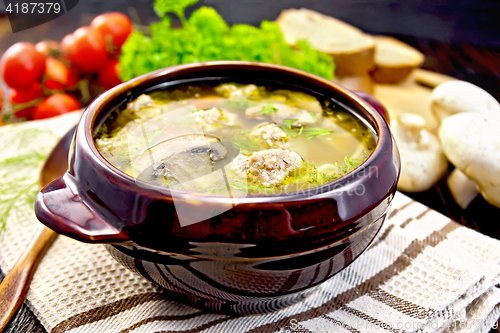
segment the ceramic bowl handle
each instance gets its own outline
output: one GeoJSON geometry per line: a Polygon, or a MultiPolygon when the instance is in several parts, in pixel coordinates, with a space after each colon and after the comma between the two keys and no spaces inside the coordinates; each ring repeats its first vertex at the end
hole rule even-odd
{"type": "Polygon", "coordinates": [[[358,91],[354,91],[354,93],[364,100],[366,102],[372,106],[384,119],[390,126],[390,117],[388,112],[386,108],[375,98],[371,95],[365,92],[358,91]]]}
{"type": "Polygon", "coordinates": [[[120,229],[114,225],[121,225],[112,221],[118,221],[118,217],[114,215],[102,204],[95,201],[99,200],[86,195],[84,199],[74,189],[75,187],[70,174],[66,173],[63,177],[57,179],[43,188],[37,196],[35,202],[35,212],[38,219],[48,227],[56,232],[87,243],[121,243],[129,239],[127,235],[120,229]]]}

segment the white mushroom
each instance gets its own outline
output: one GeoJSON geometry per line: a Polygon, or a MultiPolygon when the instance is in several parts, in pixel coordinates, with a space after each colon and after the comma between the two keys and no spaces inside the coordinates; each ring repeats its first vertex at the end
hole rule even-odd
{"type": "MultiPolygon", "coordinates": [[[[444,120],[439,130],[439,135],[444,152],[452,164],[463,172],[469,179],[475,183],[478,189],[486,201],[495,206],[500,208],[500,136],[498,131],[500,127],[500,113],[481,112],[475,113],[468,112],[453,115],[444,120]]],[[[468,203],[467,200],[463,200],[465,207],[468,203]]],[[[455,196],[459,193],[455,190],[455,196]]]]}
{"type": "Polygon", "coordinates": [[[500,112],[500,106],[496,99],[487,92],[479,87],[467,82],[458,80],[443,83],[433,89],[430,100],[430,106],[432,111],[438,120],[441,122],[449,116],[456,113],[467,112],[500,112]]]}
{"type": "Polygon", "coordinates": [[[430,108],[441,122],[439,134],[443,149],[450,162],[456,167],[447,180],[448,187],[456,202],[465,209],[480,191],[488,202],[495,204],[488,186],[484,186],[484,180],[476,175],[476,171],[485,167],[489,168],[484,174],[498,179],[489,179],[489,182],[498,183],[499,175],[494,176],[498,169],[487,163],[487,159],[484,155],[479,156],[481,148],[478,144],[478,138],[485,138],[485,133],[489,133],[493,136],[490,141],[494,139],[494,132],[489,132],[491,125],[500,114],[500,105],[495,98],[479,87],[465,81],[449,81],[438,86],[432,91],[430,108]],[[464,151],[465,147],[475,153],[478,160],[471,164],[468,163],[469,155],[458,158],[456,153],[464,151]],[[462,124],[463,131],[462,133],[450,128],[455,124],[462,124]],[[463,127],[466,119],[476,119],[473,125],[463,127]],[[489,121],[477,122],[477,119],[492,119],[489,121]],[[454,145],[453,142],[464,142],[461,146],[454,145]],[[454,133],[462,138],[453,137],[451,133],[454,133]],[[471,139],[464,141],[466,136],[471,139]],[[487,195],[491,199],[486,199],[487,195]]]}
{"type": "Polygon", "coordinates": [[[448,167],[448,163],[436,136],[430,132],[422,128],[425,124],[425,119],[417,114],[403,114],[399,117],[399,121],[395,120],[391,122],[391,127],[400,152],[401,162],[401,173],[398,185],[398,189],[409,192],[419,192],[428,190],[444,175],[448,167]]]}
{"type": "Polygon", "coordinates": [[[479,192],[476,183],[472,182],[459,168],[455,168],[447,178],[447,184],[454,199],[461,208],[465,209],[475,199],[479,192]]]}
{"type": "Polygon", "coordinates": [[[228,154],[228,149],[217,138],[210,136],[198,134],[186,135],[163,141],[149,148],[131,162],[134,169],[141,173],[135,176],[139,179],[148,181],[154,179],[163,177],[168,178],[172,177],[181,182],[187,182],[193,179],[209,174],[213,171],[213,162],[223,160],[228,154]]]}

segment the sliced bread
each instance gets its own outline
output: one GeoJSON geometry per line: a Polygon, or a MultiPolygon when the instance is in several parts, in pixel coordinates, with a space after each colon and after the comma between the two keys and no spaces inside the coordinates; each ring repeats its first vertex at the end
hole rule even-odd
{"type": "Polygon", "coordinates": [[[285,39],[287,43],[294,45],[299,40],[306,39],[312,47],[333,56],[336,66],[336,75],[344,76],[362,74],[366,73],[374,67],[375,42],[373,37],[350,25],[337,19],[330,17],[308,9],[289,9],[281,12],[277,20],[285,39]]]}
{"type": "Polygon", "coordinates": [[[336,75],[334,81],[339,84],[350,90],[356,91],[360,91],[365,92],[369,94],[372,94],[374,90],[374,85],[373,81],[371,77],[368,73],[363,73],[365,74],[361,74],[349,76],[342,76],[336,75]]]}
{"type": "Polygon", "coordinates": [[[425,58],[423,54],[416,49],[403,42],[391,37],[383,36],[375,36],[374,38],[376,43],[375,54],[375,68],[371,73],[375,81],[379,83],[386,83],[391,84],[403,82],[413,70],[421,66],[425,58]]]}

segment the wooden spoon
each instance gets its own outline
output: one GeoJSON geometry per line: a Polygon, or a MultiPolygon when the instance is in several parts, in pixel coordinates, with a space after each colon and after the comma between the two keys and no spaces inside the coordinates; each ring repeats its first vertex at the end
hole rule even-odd
{"type": "MultiPolygon", "coordinates": [[[[41,226],[22,255],[4,279],[0,285],[0,332],[3,332],[12,318],[23,303],[27,293],[33,276],[40,261],[57,236],[55,232],[45,226],[41,226]]],[[[49,155],[42,168],[39,179],[40,188],[63,175],[67,168],[68,153],[75,129],[74,127],[60,140],[49,155]]]]}

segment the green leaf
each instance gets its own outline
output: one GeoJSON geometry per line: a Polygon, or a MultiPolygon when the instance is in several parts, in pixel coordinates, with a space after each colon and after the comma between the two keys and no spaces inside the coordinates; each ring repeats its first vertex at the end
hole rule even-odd
{"type": "Polygon", "coordinates": [[[210,34],[214,35],[219,34],[221,35],[229,32],[230,28],[224,20],[216,10],[210,7],[202,7],[197,10],[193,12],[188,21],[191,26],[195,27],[199,31],[203,31],[206,35],[210,34]]]}
{"type": "Polygon", "coordinates": [[[199,0],[155,0],[154,5],[154,9],[157,15],[161,18],[165,17],[168,13],[172,13],[176,15],[180,18],[183,25],[185,24],[185,18],[184,13],[186,8],[197,3],[199,0]]]}
{"type": "Polygon", "coordinates": [[[338,169],[344,174],[346,174],[357,168],[361,163],[362,161],[345,156],[344,159],[344,167],[339,166],[337,162],[335,164],[338,169]]]}
{"type": "Polygon", "coordinates": [[[282,128],[286,133],[294,138],[298,138],[301,134],[307,140],[314,138],[314,137],[326,135],[333,133],[333,130],[326,130],[322,128],[318,127],[312,127],[302,126],[299,128],[291,128],[293,122],[297,121],[297,119],[286,119],[282,121],[287,125],[285,128],[282,128]]]}
{"type": "Polygon", "coordinates": [[[240,179],[235,179],[235,180],[229,183],[228,185],[233,188],[242,191],[244,191],[248,193],[254,192],[267,193],[273,193],[274,191],[270,188],[263,185],[254,185],[244,181],[240,179]]]}
{"type": "Polygon", "coordinates": [[[335,161],[335,165],[339,171],[338,173],[329,173],[325,172],[319,173],[317,168],[314,164],[307,162],[307,171],[306,177],[308,177],[310,183],[315,183],[321,185],[331,182],[347,174],[355,169],[360,165],[362,161],[345,156],[344,159],[344,167],[342,167],[335,161]]]}
{"type": "Polygon", "coordinates": [[[286,124],[288,130],[291,131],[292,129],[292,124],[297,121],[299,120],[297,119],[284,119],[283,122],[284,123],[286,124]]]}
{"type": "Polygon", "coordinates": [[[155,0],[154,9],[163,20],[159,22],[151,24],[151,37],[136,31],[131,34],[122,48],[122,53],[120,57],[120,78],[125,81],[154,70],[179,64],[219,60],[232,60],[255,61],[279,64],[303,70],[323,77],[329,80],[333,79],[334,65],[331,57],[312,48],[304,41],[300,41],[293,47],[287,44],[282,35],[278,24],[274,22],[263,21],[259,28],[244,24],[236,24],[230,27],[214,9],[209,7],[202,7],[194,11],[187,21],[184,16],[185,8],[195,3],[195,0],[155,0]],[[171,26],[171,21],[167,13],[173,13],[181,18],[183,26],[174,30],[171,26]]]}
{"type": "Polygon", "coordinates": [[[298,134],[299,137],[302,133],[304,129],[304,126],[301,126],[300,130],[298,134]]]}
{"type": "Polygon", "coordinates": [[[316,127],[303,127],[301,128],[305,128],[303,132],[306,139],[307,140],[311,139],[317,136],[321,136],[326,135],[333,133],[333,131],[331,130],[326,130],[322,128],[316,127]]]}
{"type": "Polygon", "coordinates": [[[257,151],[261,149],[261,146],[255,141],[246,133],[242,132],[237,134],[233,136],[234,141],[237,143],[241,150],[250,151],[257,151]]]}
{"type": "Polygon", "coordinates": [[[344,159],[345,170],[346,172],[344,173],[347,173],[357,168],[361,163],[361,161],[356,159],[351,158],[347,156],[345,156],[344,159]]]}
{"type": "Polygon", "coordinates": [[[341,177],[341,175],[335,174],[322,173],[322,183],[325,184],[335,180],[341,177]]]}
{"type": "Polygon", "coordinates": [[[319,182],[318,175],[319,177],[318,171],[315,165],[311,163],[308,163],[308,170],[310,170],[309,173],[310,178],[311,178],[310,182],[315,183],[319,185],[320,185],[320,180],[319,182]]]}
{"type": "Polygon", "coordinates": [[[259,104],[259,102],[254,101],[246,99],[245,100],[237,101],[233,101],[229,100],[226,104],[227,104],[227,106],[242,110],[244,110],[248,108],[249,107],[254,106],[259,104]]]}
{"type": "Polygon", "coordinates": [[[267,103],[267,105],[263,106],[261,110],[260,109],[259,114],[266,115],[272,114],[273,113],[277,113],[278,111],[278,109],[271,104],[273,103],[267,103]]]}

